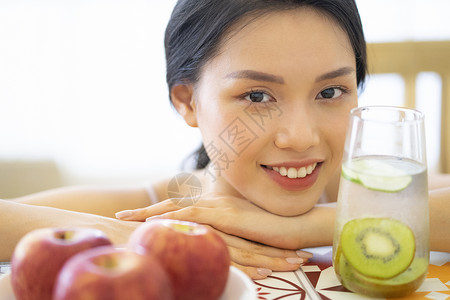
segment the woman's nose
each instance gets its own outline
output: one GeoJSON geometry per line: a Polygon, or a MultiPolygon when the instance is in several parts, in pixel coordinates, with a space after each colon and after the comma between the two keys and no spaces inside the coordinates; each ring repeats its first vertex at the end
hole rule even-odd
{"type": "Polygon", "coordinates": [[[275,145],[281,149],[291,149],[299,152],[303,152],[314,146],[318,145],[320,141],[319,126],[321,120],[317,120],[314,113],[302,106],[301,108],[285,111],[279,119],[278,129],[275,136],[275,145]]]}

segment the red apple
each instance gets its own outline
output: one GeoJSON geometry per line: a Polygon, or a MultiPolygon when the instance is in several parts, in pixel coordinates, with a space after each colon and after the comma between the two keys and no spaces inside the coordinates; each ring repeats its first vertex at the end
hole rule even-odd
{"type": "Polygon", "coordinates": [[[54,282],[58,273],[63,265],[70,257],[79,252],[94,247],[111,244],[110,240],[99,230],[84,228],[45,228],[32,231],[25,235],[16,246],[11,261],[11,282],[13,290],[17,300],[51,300],[54,282]]]}
{"type": "Polygon", "coordinates": [[[142,255],[132,251],[124,249],[118,249],[111,246],[104,246],[84,251],[70,258],[63,267],[60,272],[55,285],[54,296],[53,300],[83,300],[87,299],[106,300],[126,300],[130,299],[137,300],[173,300],[170,279],[165,271],[156,259],[150,255],[142,255]]]}
{"type": "Polygon", "coordinates": [[[210,300],[219,299],[223,292],[227,281],[230,265],[230,258],[227,246],[224,241],[217,233],[205,226],[195,223],[164,219],[155,219],[140,226],[131,234],[128,246],[136,252],[148,253],[156,256],[171,278],[175,299],[190,300],[210,300]]]}

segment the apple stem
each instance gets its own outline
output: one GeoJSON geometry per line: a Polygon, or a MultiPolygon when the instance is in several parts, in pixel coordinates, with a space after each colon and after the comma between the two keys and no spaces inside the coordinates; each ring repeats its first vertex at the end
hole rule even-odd
{"type": "Polygon", "coordinates": [[[55,232],[54,237],[55,235],[55,238],[63,240],[67,240],[71,238],[73,236],[73,232],[69,231],[57,231],[59,232],[55,232]]]}
{"type": "Polygon", "coordinates": [[[104,256],[103,259],[102,266],[108,269],[112,269],[117,267],[117,259],[116,261],[115,257],[104,256]]]}

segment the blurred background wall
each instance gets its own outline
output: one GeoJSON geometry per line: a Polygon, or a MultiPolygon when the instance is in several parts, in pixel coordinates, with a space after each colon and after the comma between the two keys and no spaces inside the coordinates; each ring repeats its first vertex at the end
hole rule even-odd
{"type": "MultiPolygon", "coordinates": [[[[57,186],[80,184],[108,184],[115,185],[141,183],[176,174],[185,158],[200,144],[200,136],[196,129],[186,126],[169,104],[165,78],[163,32],[175,0],[0,0],[0,198],[13,197],[57,186]]],[[[450,0],[357,0],[368,43],[411,41],[450,40],[450,21],[446,13],[450,10],[450,0]]],[[[426,113],[429,162],[430,170],[438,171],[439,157],[440,92],[441,78],[436,74],[426,72],[417,77],[417,106],[426,113]]],[[[401,105],[405,92],[403,79],[395,74],[370,76],[360,100],[360,105],[377,104],[401,105]]]]}

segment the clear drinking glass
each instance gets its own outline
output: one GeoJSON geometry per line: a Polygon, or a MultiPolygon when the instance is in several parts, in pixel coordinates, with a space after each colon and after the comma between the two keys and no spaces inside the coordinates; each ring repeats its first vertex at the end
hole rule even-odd
{"type": "Polygon", "coordinates": [[[339,192],[333,247],[333,265],[338,278],[345,287],[351,291],[374,297],[397,297],[404,296],[416,290],[426,277],[429,261],[429,225],[427,168],[425,147],[424,118],[423,114],[416,110],[394,107],[371,106],[356,108],[351,111],[343,161],[339,192]]]}

